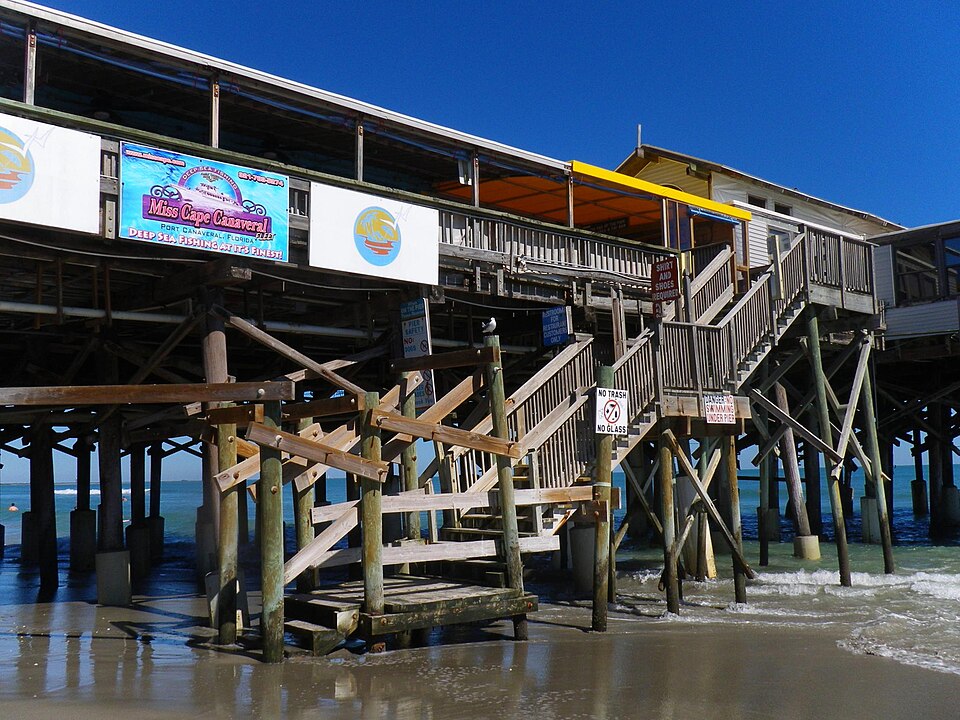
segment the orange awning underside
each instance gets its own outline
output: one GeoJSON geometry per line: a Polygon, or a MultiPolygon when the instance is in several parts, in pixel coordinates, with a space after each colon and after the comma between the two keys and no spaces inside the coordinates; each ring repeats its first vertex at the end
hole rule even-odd
{"type": "MultiPolygon", "coordinates": [[[[565,183],[539,177],[518,176],[480,182],[480,201],[482,205],[521,215],[534,216],[562,225],[567,224],[567,187],[565,183]]],[[[659,199],[649,199],[628,195],[603,188],[579,183],[575,179],[573,191],[574,217],[577,228],[626,218],[629,225],[641,225],[649,223],[659,223],[661,219],[661,203],[659,199]]],[[[471,200],[473,187],[452,182],[439,185],[437,189],[440,193],[462,200],[471,200]]]]}

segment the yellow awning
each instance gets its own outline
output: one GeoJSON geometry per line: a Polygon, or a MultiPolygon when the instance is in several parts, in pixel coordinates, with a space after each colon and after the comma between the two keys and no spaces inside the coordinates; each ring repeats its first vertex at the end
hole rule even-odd
{"type": "Polygon", "coordinates": [[[740,220],[750,221],[753,214],[744,210],[675,189],[666,187],[626,175],[574,160],[571,164],[571,169],[575,179],[592,182],[596,184],[616,187],[662,197],[740,220]]]}

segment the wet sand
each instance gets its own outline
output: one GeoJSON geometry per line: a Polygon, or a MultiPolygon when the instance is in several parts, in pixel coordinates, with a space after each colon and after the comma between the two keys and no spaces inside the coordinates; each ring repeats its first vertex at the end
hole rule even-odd
{"type": "Polygon", "coordinates": [[[884,658],[854,655],[839,648],[828,626],[808,630],[668,624],[611,612],[608,634],[589,633],[589,608],[549,604],[531,618],[529,643],[510,641],[511,623],[503,622],[485,628],[451,629],[431,638],[446,644],[369,656],[342,649],[323,659],[296,654],[281,666],[265,666],[246,653],[216,652],[206,644],[212,631],[202,626],[203,602],[188,594],[152,599],[139,598],[133,608],[104,608],[80,599],[38,604],[0,594],[0,719],[60,718],[104,720],[122,713],[144,720],[155,718],[502,718],[526,717],[559,718],[957,718],[960,677],[906,666],[884,658]]]}

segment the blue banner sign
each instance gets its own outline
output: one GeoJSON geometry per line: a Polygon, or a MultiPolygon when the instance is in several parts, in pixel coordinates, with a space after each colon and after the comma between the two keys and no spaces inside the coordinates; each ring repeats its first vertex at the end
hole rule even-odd
{"type": "Polygon", "coordinates": [[[289,177],[134,144],[123,143],[121,149],[120,176],[122,184],[121,199],[120,237],[161,244],[261,259],[284,261],[288,260],[288,231],[289,177]]]}
{"type": "Polygon", "coordinates": [[[567,342],[572,332],[572,321],[570,308],[565,306],[559,306],[542,312],[543,346],[548,347],[561,345],[567,342]]]}

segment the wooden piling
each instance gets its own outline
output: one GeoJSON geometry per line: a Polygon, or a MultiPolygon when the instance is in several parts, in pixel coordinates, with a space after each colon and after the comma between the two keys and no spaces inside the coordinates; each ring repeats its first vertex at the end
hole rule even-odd
{"type": "Polygon", "coordinates": [[[142,526],[146,518],[146,484],[145,445],[138,443],[130,447],[130,483],[131,493],[130,497],[131,525],[136,526],[142,526]]]}
{"type": "MultiPolygon", "coordinates": [[[[721,467],[723,468],[729,495],[731,531],[739,551],[743,555],[742,529],[738,477],[736,442],[736,435],[730,435],[721,439],[721,467]]],[[[735,560],[735,553],[731,553],[734,557],[733,566],[734,577],[735,599],[737,603],[746,603],[746,576],[741,565],[735,560]]]]}
{"type": "MultiPolygon", "coordinates": [[[[201,576],[215,568],[210,565],[217,562],[216,546],[218,535],[220,491],[213,477],[218,466],[218,449],[209,442],[202,445],[205,461],[202,480],[203,501],[198,515],[197,532],[197,546],[206,550],[198,555],[198,572],[201,576]]],[[[201,345],[204,374],[207,383],[225,383],[229,381],[227,362],[227,352],[223,318],[219,314],[208,311],[206,318],[206,329],[201,345]]],[[[222,292],[216,289],[207,291],[206,302],[208,309],[222,304],[222,292]]]]}
{"type": "MultiPolygon", "coordinates": [[[[238,525],[239,495],[246,490],[243,482],[229,488],[220,495],[220,518],[218,544],[219,593],[218,604],[218,639],[220,644],[234,644],[237,638],[237,604],[238,546],[239,542],[238,525]]],[[[234,466],[237,462],[236,424],[218,424],[217,432],[218,469],[222,472],[234,466]]]]}
{"type": "Polygon", "coordinates": [[[39,564],[41,593],[49,593],[59,588],[59,576],[57,550],[57,538],[53,454],[52,428],[41,421],[32,426],[30,436],[30,458],[31,512],[35,513],[37,548],[39,564]]]}
{"type": "MultiPolygon", "coordinates": [[[[596,460],[593,491],[595,530],[593,594],[592,630],[604,632],[607,628],[607,614],[609,595],[609,583],[611,552],[610,543],[610,503],[612,483],[612,468],[613,434],[597,434],[595,438],[596,460]]],[[[611,366],[601,366],[597,372],[597,388],[614,388],[614,372],[611,366]]]]}
{"type": "Polygon", "coordinates": [[[771,474],[775,463],[771,453],[761,459],[759,465],[759,501],[758,522],[759,546],[759,566],[765,566],[769,565],[769,530],[768,525],[769,521],[771,474]]]}
{"type": "Polygon", "coordinates": [[[875,413],[871,378],[873,372],[869,366],[864,376],[861,391],[861,401],[864,414],[863,418],[867,444],[867,451],[870,457],[872,478],[875,486],[877,502],[877,508],[883,552],[885,573],[890,574],[895,573],[895,566],[892,548],[892,538],[887,510],[886,493],[882,476],[882,465],[875,413]]]}
{"type": "Polygon", "coordinates": [[[673,470],[673,458],[667,433],[663,432],[659,440],[659,460],[658,477],[661,501],[661,513],[663,529],[664,559],[665,567],[662,581],[665,587],[668,612],[679,614],[679,587],[677,573],[677,558],[673,552],[676,536],[674,517],[673,470]]]}
{"type": "MultiPolygon", "coordinates": [[[[808,348],[816,395],[817,425],[820,437],[828,446],[834,446],[830,421],[830,412],[826,392],[826,381],[822,361],[818,320],[817,315],[811,311],[808,321],[808,348]]],[[[835,541],[837,549],[840,584],[845,587],[850,587],[852,583],[842,499],[839,479],[832,471],[827,478],[835,541]]]]}
{"type": "MultiPolygon", "coordinates": [[[[811,536],[811,530],[805,504],[799,470],[798,457],[793,430],[788,428],[783,434],[780,441],[781,460],[796,524],[798,536],[811,536]]],[[[790,409],[786,391],[782,384],[778,382],[774,386],[777,406],[786,414],[790,415],[790,409]]]]}
{"type": "MultiPolygon", "coordinates": [[[[402,486],[405,491],[416,491],[419,487],[419,476],[417,464],[417,457],[416,442],[410,442],[403,450],[401,456],[402,486]]],[[[406,517],[406,537],[411,540],[419,540],[421,536],[420,512],[409,512],[406,517]]],[[[414,392],[410,392],[403,398],[402,407],[402,413],[406,418],[416,418],[416,397],[414,392]]],[[[406,373],[404,377],[410,377],[415,373],[406,373]]]]}
{"type": "MultiPolygon", "coordinates": [[[[366,478],[360,478],[361,497],[362,561],[364,596],[363,611],[371,615],[382,615],[384,611],[384,590],[382,528],[382,487],[379,482],[366,478]]],[[[372,410],[380,405],[379,393],[369,391],[365,396],[365,408],[360,415],[361,439],[361,454],[366,460],[381,461],[381,432],[375,423],[371,424],[372,410]]],[[[373,652],[383,651],[384,647],[383,642],[376,642],[369,648],[373,652]]]]}
{"type": "Polygon", "coordinates": [[[157,442],[152,445],[149,451],[150,459],[150,492],[148,524],[150,528],[150,546],[151,560],[155,563],[162,559],[164,542],[164,519],[161,513],[161,494],[163,459],[164,455],[162,442],[157,442]]]}
{"type": "MultiPolygon", "coordinates": [[[[498,478],[498,485],[503,534],[503,551],[507,568],[507,579],[509,587],[523,593],[523,573],[519,542],[519,534],[514,492],[512,464],[509,457],[497,454],[496,459],[498,478]]],[[[499,336],[489,335],[484,337],[484,346],[494,349],[495,357],[494,361],[485,365],[485,372],[492,423],[492,436],[502,439],[508,439],[509,435],[505,407],[505,394],[500,357],[499,336]]],[[[526,640],[528,636],[526,615],[514,617],[514,635],[517,640],[526,640]]]]}
{"type": "Polygon", "coordinates": [[[88,571],[94,568],[96,551],[96,512],[90,509],[91,469],[91,458],[93,447],[88,435],[82,434],[73,446],[76,459],[77,479],[77,498],[76,507],[70,514],[70,570],[76,572],[88,571]]]}
{"type": "Polygon", "coordinates": [[[124,547],[123,532],[121,476],[121,419],[119,414],[114,413],[100,426],[98,456],[99,463],[100,507],[100,534],[97,548],[103,552],[122,551],[124,547]]]}
{"type": "MultiPolygon", "coordinates": [[[[294,499],[294,518],[296,533],[297,551],[302,550],[314,539],[315,533],[312,518],[312,509],[314,505],[314,490],[312,485],[298,490],[296,482],[292,482],[291,486],[294,499]]],[[[313,570],[301,574],[297,579],[297,591],[302,592],[308,592],[315,587],[313,570]]],[[[302,431],[313,424],[313,418],[301,418],[297,423],[297,432],[302,431]]]]}
{"type": "MultiPolygon", "coordinates": [[[[260,518],[260,542],[262,598],[261,633],[263,644],[263,661],[270,663],[282,662],[283,658],[284,609],[283,604],[283,576],[284,554],[283,542],[282,475],[281,454],[278,449],[264,445],[260,449],[261,469],[257,492],[257,513],[260,518]]],[[[279,401],[269,401],[264,404],[264,426],[279,430],[281,422],[281,406],[279,401]]]]}

